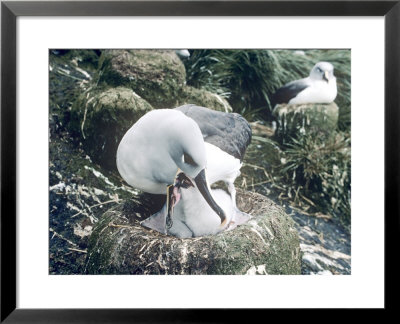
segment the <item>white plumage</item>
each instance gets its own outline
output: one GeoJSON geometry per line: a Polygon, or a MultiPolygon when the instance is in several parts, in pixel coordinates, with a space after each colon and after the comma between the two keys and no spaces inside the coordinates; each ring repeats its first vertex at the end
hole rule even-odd
{"type": "Polygon", "coordinates": [[[119,172],[126,182],[132,186],[149,193],[156,194],[165,194],[166,187],[174,182],[176,174],[179,168],[189,176],[195,178],[201,170],[206,167],[206,156],[205,147],[202,135],[198,126],[192,119],[187,117],[182,113],[176,110],[166,109],[160,109],[151,111],[138,120],[127,132],[122,139],[117,150],[117,167],[119,172]],[[185,163],[183,158],[184,153],[188,154],[196,161],[196,165],[192,165],[185,163]]]}
{"type": "Polygon", "coordinates": [[[194,236],[216,233],[227,228],[231,222],[235,222],[235,215],[243,215],[236,207],[236,191],[233,184],[236,178],[240,174],[241,160],[251,137],[251,129],[247,122],[240,115],[215,112],[206,108],[189,105],[173,109],[160,109],[149,112],[135,123],[127,132],[121,141],[117,151],[117,167],[121,175],[127,183],[134,187],[149,193],[158,194],[167,193],[167,201],[162,210],[142,222],[143,225],[164,233],[171,233],[178,236],[187,235],[185,225],[194,236]],[[227,183],[231,197],[224,192],[210,190],[210,184],[221,180],[227,183]],[[182,178],[191,186],[182,187],[182,178]],[[214,195],[218,196],[218,203],[214,195]]]}
{"type": "Polygon", "coordinates": [[[190,57],[190,52],[186,49],[178,49],[180,50],[175,50],[175,52],[178,56],[182,58],[186,58],[190,57]]]}
{"type": "Polygon", "coordinates": [[[320,104],[330,103],[334,101],[337,95],[337,89],[336,78],[334,75],[334,68],[332,64],[328,62],[318,62],[312,69],[309,76],[305,78],[293,81],[278,89],[272,97],[271,101],[272,107],[278,104],[286,103],[291,104],[299,104],[322,103],[320,104]]]}
{"type": "Polygon", "coordinates": [[[168,233],[181,238],[195,237],[216,234],[226,229],[233,220],[235,212],[231,197],[224,191],[220,189],[212,190],[213,196],[217,203],[224,211],[227,218],[227,222],[225,226],[221,227],[219,218],[201,196],[197,188],[193,187],[186,189],[181,189],[181,197],[180,202],[174,207],[173,223],[172,227],[168,230],[168,233]]]}

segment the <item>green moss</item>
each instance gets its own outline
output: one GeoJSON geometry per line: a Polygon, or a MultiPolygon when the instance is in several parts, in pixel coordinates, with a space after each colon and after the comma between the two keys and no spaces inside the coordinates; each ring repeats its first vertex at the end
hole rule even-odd
{"type": "Polygon", "coordinates": [[[232,108],[229,103],[225,99],[218,95],[202,89],[198,89],[193,87],[186,86],[182,88],[179,97],[178,95],[179,101],[179,105],[190,104],[195,104],[200,106],[205,107],[219,111],[228,112],[232,112],[232,108]]]}
{"type": "Polygon", "coordinates": [[[74,135],[81,138],[85,149],[96,163],[100,164],[110,170],[115,169],[115,158],[118,145],[121,139],[125,133],[139,118],[152,109],[151,105],[141,98],[131,90],[123,87],[116,87],[104,91],[96,90],[87,91],[79,97],[72,107],[71,112],[70,128],[74,135]]]}
{"type": "Polygon", "coordinates": [[[220,96],[207,91],[190,87],[185,85],[186,74],[185,69],[183,64],[173,51],[169,50],[132,50],[128,51],[116,50],[104,51],[100,59],[100,68],[95,79],[98,80],[98,85],[102,87],[117,87],[121,86],[131,89],[147,101],[155,108],[171,108],[186,104],[195,104],[217,110],[230,112],[232,109],[228,102],[220,96]]]}
{"type": "Polygon", "coordinates": [[[185,85],[186,76],[185,69],[182,63],[173,50],[109,50],[103,52],[100,62],[101,63],[98,78],[100,84],[114,87],[119,86],[130,88],[151,104],[155,108],[167,108],[176,106],[178,101],[181,88],[185,85]]]}

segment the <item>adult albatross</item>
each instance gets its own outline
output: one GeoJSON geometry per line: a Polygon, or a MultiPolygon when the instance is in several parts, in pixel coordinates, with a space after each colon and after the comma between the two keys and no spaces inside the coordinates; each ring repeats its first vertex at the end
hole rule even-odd
{"type": "Polygon", "coordinates": [[[272,109],[278,104],[286,103],[290,104],[329,103],[333,102],[336,97],[337,93],[336,77],[334,75],[334,68],[332,64],[328,62],[318,62],[312,69],[308,77],[290,82],[277,90],[271,99],[272,109]]]}
{"type": "MultiPolygon", "coordinates": [[[[215,201],[210,191],[209,184],[219,180],[230,182],[237,177],[240,163],[246,149],[232,143],[231,152],[235,151],[238,158],[229,155],[232,160],[224,164],[223,160],[216,161],[216,158],[226,158],[226,153],[216,146],[205,143],[204,138],[209,140],[220,141],[219,136],[226,134],[226,140],[230,139],[235,126],[235,120],[240,119],[237,114],[215,115],[213,111],[206,108],[188,105],[173,109],[162,109],[151,111],[138,120],[124,136],[119,145],[117,152],[117,167],[121,175],[128,184],[149,193],[158,194],[167,193],[167,202],[163,209],[146,220],[142,224],[165,234],[170,226],[174,206],[179,202],[180,196],[175,181],[178,174],[182,172],[189,180],[194,182],[201,195],[214,212],[220,217],[221,227],[226,227],[227,219],[225,213],[215,201]],[[186,115],[181,110],[188,112],[201,111],[200,115],[203,120],[200,124],[193,118],[186,115]],[[206,127],[204,118],[207,114],[210,119],[210,126],[206,127]],[[213,119],[219,119],[218,123],[213,119]]],[[[249,126],[249,131],[246,147],[250,141],[251,131],[249,126]]]]}
{"type": "Polygon", "coordinates": [[[178,110],[160,109],[149,112],[142,117],[129,129],[120,142],[117,152],[117,167],[120,174],[128,184],[143,191],[154,194],[162,194],[167,192],[167,206],[166,213],[160,212],[152,216],[145,225],[158,231],[166,234],[166,222],[170,222],[174,205],[180,197],[175,195],[176,191],[173,185],[177,174],[182,171],[195,182],[203,197],[220,218],[222,227],[226,222],[226,217],[223,211],[216,203],[211,194],[206,178],[206,155],[204,141],[200,129],[194,121],[178,110]]]}

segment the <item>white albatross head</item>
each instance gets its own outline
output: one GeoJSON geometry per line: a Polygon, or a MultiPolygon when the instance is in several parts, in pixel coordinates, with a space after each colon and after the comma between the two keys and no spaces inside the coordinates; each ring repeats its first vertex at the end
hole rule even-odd
{"type": "Polygon", "coordinates": [[[319,62],[315,64],[310,73],[310,79],[315,80],[322,80],[328,82],[331,80],[335,79],[334,72],[334,68],[332,64],[328,62],[319,62]]]}

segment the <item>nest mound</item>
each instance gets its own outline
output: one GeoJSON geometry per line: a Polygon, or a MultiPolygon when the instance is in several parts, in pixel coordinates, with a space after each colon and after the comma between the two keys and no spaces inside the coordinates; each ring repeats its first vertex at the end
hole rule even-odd
{"type": "Polygon", "coordinates": [[[86,265],[86,273],[93,274],[241,274],[300,274],[300,252],[298,235],[295,229],[293,220],[277,205],[269,199],[257,193],[238,190],[237,197],[237,206],[254,217],[249,222],[229,231],[222,232],[216,235],[184,239],[164,235],[141,226],[138,222],[150,216],[153,211],[133,201],[127,201],[105,212],[93,231],[89,243],[86,265]]]}

